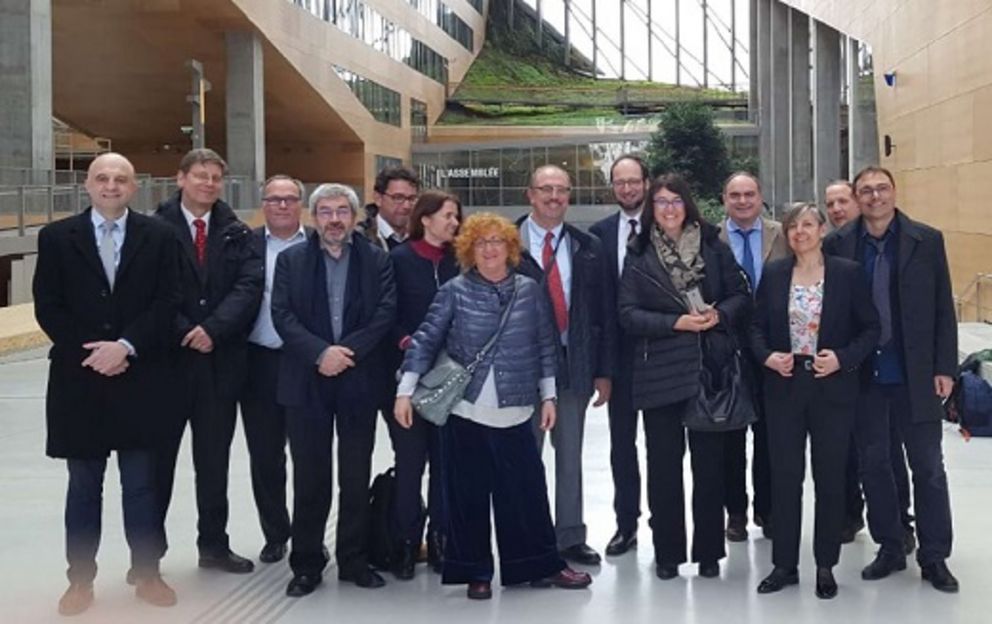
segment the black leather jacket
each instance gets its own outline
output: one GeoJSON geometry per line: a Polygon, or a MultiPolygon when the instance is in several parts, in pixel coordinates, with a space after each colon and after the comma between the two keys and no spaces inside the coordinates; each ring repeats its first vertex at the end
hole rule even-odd
{"type": "Polygon", "coordinates": [[[469,365],[497,329],[504,305],[510,301],[515,286],[517,293],[506,326],[496,344],[475,371],[465,394],[467,400],[474,403],[491,368],[495,368],[496,389],[500,407],[535,405],[539,400],[539,379],[555,377],[556,368],[556,335],[549,305],[543,290],[535,281],[523,275],[513,274],[497,284],[486,281],[477,271],[472,270],[455,278],[441,286],[423,322],[413,336],[411,347],[406,352],[401,371],[425,374],[430,370],[440,350],[444,347],[451,358],[463,365],[469,365]]]}

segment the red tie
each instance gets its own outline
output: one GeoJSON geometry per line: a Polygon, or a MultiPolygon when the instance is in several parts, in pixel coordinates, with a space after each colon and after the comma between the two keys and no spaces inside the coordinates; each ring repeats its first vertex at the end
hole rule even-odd
{"type": "Polygon", "coordinates": [[[559,332],[563,333],[568,327],[568,314],[561,275],[554,257],[555,251],[552,245],[553,232],[546,232],[542,254],[542,262],[547,274],[547,283],[551,299],[556,322],[559,332]]]}
{"type": "Polygon", "coordinates": [[[197,260],[200,265],[204,265],[206,258],[206,246],[207,242],[206,233],[206,222],[202,219],[198,218],[193,220],[193,224],[196,230],[194,240],[194,244],[197,260]]]}

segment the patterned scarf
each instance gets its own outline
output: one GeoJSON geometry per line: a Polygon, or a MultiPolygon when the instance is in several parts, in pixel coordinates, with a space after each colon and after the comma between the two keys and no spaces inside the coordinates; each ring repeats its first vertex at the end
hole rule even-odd
{"type": "Polygon", "coordinates": [[[650,238],[661,264],[665,267],[678,291],[683,294],[692,288],[700,284],[704,276],[705,263],[701,251],[701,229],[698,223],[691,223],[684,227],[681,237],[677,241],[671,240],[656,224],[651,229],[650,238]]]}

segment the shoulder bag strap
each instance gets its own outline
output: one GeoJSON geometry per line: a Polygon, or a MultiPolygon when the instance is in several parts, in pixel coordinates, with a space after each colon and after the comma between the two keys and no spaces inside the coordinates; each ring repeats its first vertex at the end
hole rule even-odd
{"type": "Polygon", "coordinates": [[[511,298],[501,316],[500,322],[495,332],[485,344],[470,364],[465,369],[471,374],[478,366],[495,344],[505,327],[509,317],[512,307],[515,302],[517,294],[516,281],[516,276],[514,276],[514,283],[511,298]]]}

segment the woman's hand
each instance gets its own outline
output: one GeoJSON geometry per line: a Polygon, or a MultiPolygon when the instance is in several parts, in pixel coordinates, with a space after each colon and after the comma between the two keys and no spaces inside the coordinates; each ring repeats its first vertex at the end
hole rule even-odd
{"type": "Polygon", "coordinates": [[[395,401],[394,408],[394,417],[399,425],[405,429],[410,429],[412,425],[413,411],[411,397],[407,396],[398,396],[395,401]]]}
{"type": "Polygon", "coordinates": [[[716,324],[710,324],[710,319],[704,314],[699,314],[692,313],[681,315],[676,321],[672,328],[677,331],[681,331],[698,333],[706,330],[716,324]]]}
{"type": "Polygon", "coordinates": [[[765,366],[775,371],[780,375],[784,377],[791,377],[794,364],[794,358],[792,353],[774,352],[764,362],[765,366]]]}
{"type": "Polygon", "coordinates": [[[556,420],[556,405],[554,401],[549,399],[550,400],[544,400],[541,405],[541,418],[540,429],[545,432],[549,431],[554,427],[556,420]]]}
{"type": "Polygon", "coordinates": [[[834,373],[840,369],[840,363],[834,351],[829,349],[822,349],[814,356],[813,369],[815,378],[822,378],[834,373]]]}
{"type": "Polygon", "coordinates": [[[707,319],[707,321],[703,331],[708,330],[716,326],[720,321],[719,313],[715,307],[709,307],[701,315],[707,319]]]}

